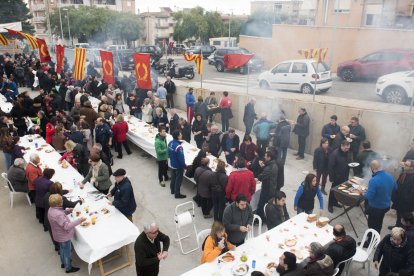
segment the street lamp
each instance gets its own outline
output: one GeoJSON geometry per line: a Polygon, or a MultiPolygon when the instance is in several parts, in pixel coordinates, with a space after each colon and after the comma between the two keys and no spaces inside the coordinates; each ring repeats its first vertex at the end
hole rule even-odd
{"type": "Polygon", "coordinates": [[[63,10],[67,12],[66,14],[68,23],[68,38],[72,46],[73,46],[73,40],[71,36],[70,26],[69,11],[68,9],[64,8],[63,10]]]}

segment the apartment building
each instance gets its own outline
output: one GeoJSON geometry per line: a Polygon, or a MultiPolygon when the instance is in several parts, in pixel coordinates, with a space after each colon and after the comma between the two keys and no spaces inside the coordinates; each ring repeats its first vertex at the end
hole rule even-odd
{"type": "Polygon", "coordinates": [[[173,11],[168,7],[161,7],[159,12],[147,12],[139,13],[139,15],[142,19],[144,21],[145,27],[144,29],[145,33],[143,33],[140,40],[140,44],[153,45],[157,45],[164,48],[166,42],[167,43],[173,40],[173,36],[175,23],[173,16],[173,11]]]}

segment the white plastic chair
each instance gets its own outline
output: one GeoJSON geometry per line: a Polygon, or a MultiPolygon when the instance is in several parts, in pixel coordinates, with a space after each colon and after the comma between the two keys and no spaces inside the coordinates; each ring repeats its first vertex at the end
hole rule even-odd
{"type": "Polygon", "coordinates": [[[267,219],[266,210],[266,206],[267,208],[268,203],[265,203],[264,208],[263,206],[263,211],[266,219],[267,219]]]}
{"type": "Polygon", "coordinates": [[[338,263],[336,267],[338,270],[339,272],[339,268],[343,263],[344,267],[342,271],[341,275],[347,276],[351,266],[353,259],[353,257],[350,258],[339,263],[338,263]]]}
{"type": "Polygon", "coordinates": [[[335,268],[333,273],[332,276],[336,276],[338,274],[339,270],[339,268],[335,268]]]}
{"type": "Polygon", "coordinates": [[[201,252],[202,250],[202,245],[205,239],[207,238],[211,231],[211,229],[205,229],[201,231],[197,234],[197,238],[198,246],[200,249],[201,252]]]}
{"type": "Polygon", "coordinates": [[[246,236],[246,240],[253,238],[254,238],[254,228],[255,222],[257,219],[258,223],[258,232],[257,236],[259,236],[261,233],[262,224],[262,220],[261,217],[255,214],[253,218],[252,225],[251,229],[248,232],[246,236]]]}
{"type": "Polygon", "coordinates": [[[195,215],[194,212],[194,204],[191,200],[187,202],[183,203],[176,206],[175,211],[174,219],[175,219],[176,230],[178,238],[178,239],[175,241],[179,243],[182,254],[186,255],[194,251],[198,250],[199,246],[197,238],[197,234],[198,235],[194,220],[195,215]],[[182,244],[182,240],[183,240],[191,236],[191,234],[190,234],[183,236],[180,232],[180,228],[182,228],[186,226],[192,224],[193,226],[195,235],[194,236],[196,240],[196,247],[188,251],[184,251],[182,244]]]}
{"type": "Polygon", "coordinates": [[[25,194],[26,197],[28,201],[30,206],[31,206],[31,202],[28,193],[20,192],[16,192],[10,181],[8,180],[7,173],[3,172],[2,174],[1,172],[1,176],[5,181],[7,185],[6,187],[8,188],[10,196],[10,207],[13,208],[14,198],[14,194],[25,194]]]}
{"type": "Polygon", "coordinates": [[[376,230],[372,229],[367,229],[365,232],[362,240],[360,246],[357,247],[356,252],[353,258],[353,261],[363,264],[363,268],[365,268],[365,263],[369,262],[368,263],[368,275],[370,275],[370,269],[369,258],[372,253],[376,248],[380,241],[380,235],[376,230]],[[368,237],[369,232],[370,234],[371,232],[371,240],[369,245],[367,249],[364,249],[363,246],[368,237]]]}

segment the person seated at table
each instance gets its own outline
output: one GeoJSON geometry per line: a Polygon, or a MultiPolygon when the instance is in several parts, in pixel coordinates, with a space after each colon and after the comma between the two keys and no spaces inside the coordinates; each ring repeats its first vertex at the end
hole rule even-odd
{"type": "Polygon", "coordinates": [[[254,178],[253,172],[249,170],[245,167],[245,161],[243,157],[239,157],[235,163],[237,169],[231,172],[229,176],[228,181],[226,188],[226,198],[234,202],[239,194],[243,194],[246,197],[248,202],[250,202],[252,197],[256,190],[256,182],[254,178]]]}
{"type": "Polygon", "coordinates": [[[169,112],[170,114],[170,119],[169,123],[170,127],[169,131],[171,135],[173,131],[177,129],[179,129],[179,117],[174,108],[171,108],[169,112]]]}
{"type": "Polygon", "coordinates": [[[222,138],[221,145],[223,153],[224,152],[226,160],[228,164],[233,165],[236,156],[239,152],[239,148],[240,140],[238,135],[236,134],[235,129],[231,128],[229,128],[227,133],[224,134],[222,138]]]}
{"type": "Polygon", "coordinates": [[[252,141],[252,139],[250,135],[246,134],[243,139],[243,141],[241,145],[240,146],[240,153],[243,158],[248,162],[252,162],[255,157],[256,149],[257,148],[255,144],[252,141]]]}
{"type": "Polygon", "coordinates": [[[11,166],[7,173],[7,177],[16,192],[21,192],[28,193],[28,183],[24,168],[25,164],[25,162],[23,158],[15,158],[13,166],[11,166]]]}
{"type": "Polygon", "coordinates": [[[289,215],[286,206],[286,194],[282,191],[277,191],[275,197],[270,199],[265,207],[267,229],[270,230],[284,222],[288,220],[289,220],[289,215]]]}
{"type": "Polygon", "coordinates": [[[112,184],[110,178],[109,170],[106,164],[102,162],[102,161],[99,155],[95,154],[91,154],[89,157],[90,168],[88,173],[85,178],[81,182],[83,185],[89,182],[99,191],[104,194],[108,194],[109,189],[112,184]]]}
{"type": "Polygon", "coordinates": [[[35,199],[35,195],[36,191],[34,182],[38,177],[43,175],[42,169],[40,167],[40,158],[38,154],[37,153],[33,153],[29,156],[30,160],[27,166],[25,171],[28,182],[29,196],[32,203],[34,203],[35,199]]]}
{"type": "Polygon", "coordinates": [[[316,195],[319,199],[320,207],[320,211],[321,213],[324,207],[323,196],[321,192],[319,187],[319,183],[317,182],[317,178],[314,174],[310,173],[305,178],[304,182],[302,182],[299,188],[296,193],[294,201],[294,208],[298,215],[303,212],[307,214],[312,214],[314,207],[314,199],[316,195]]]}
{"type": "MultiPolygon", "coordinates": [[[[336,224],[333,229],[333,233],[334,237],[333,241],[326,246],[325,245],[326,250],[326,254],[330,256],[333,261],[335,267],[341,262],[346,260],[350,258],[355,255],[356,251],[356,242],[351,236],[347,235],[344,226],[340,224],[336,224]]],[[[343,268],[344,270],[344,265],[340,265],[338,275],[341,275],[343,268]]]]}
{"type": "Polygon", "coordinates": [[[64,130],[61,126],[57,126],[59,127],[56,127],[56,131],[52,139],[52,145],[55,150],[59,153],[61,154],[65,152],[66,149],[65,149],[64,145],[67,140],[67,138],[64,134],[64,130]]]}
{"type": "Polygon", "coordinates": [[[214,173],[208,165],[210,160],[206,157],[201,159],[201,163],[199,167],[195,170],[194,177],[197,187],[197,194],[201,207],[204,218],[212,218],[210,212],[212,208],[211,193],[211,187],[214,177],[214,173]]]}
{"type": "Polygon", "coordinates": [[[197,147],[197,148],[201,149],[204,141],[205,141],[205,138],[203,137],[207,136],[208,132],[206,125],[206,122],[201,114],[196,113],[195,116],[195,118],[192,125],[192,134],[194,135],[194,139],[196,143],[197,147]]]}
{"type": "Polygon", "coordinates": [[[23,157],[26,152],[25,147],[21,146],[20,143],[20,137],[16,136],[14,137],[13,138],[13,148],[11,154],[11,161],[13,165],[15,159],[18,158],[23,158],[23,157]]]}
{"type": "Polygon", "coordinates": [[[388,274],[386,273],[392,272],[396,273],[401,269],[407,269],[411,274],[409,275],[414,275],[414,252],[412,248],[410,248],[405,232],[405,230],[399,227],[395,227],[391,230],[391,234],[386,235],[377,246],[373,259],[374,267],[379,270],[379,275],[384,276],[388,274]],[[379,264],[381,261],[381,265],[379,264]]]}
{"type": "Polygon", "coordinates": [[[279,263],[277,267],[276,266],[276,270],[280,275],[287,276],[300,276],[305,275],[304,272],[303,268],[299,265],[297,264],[297,260],[296,255],[288,251],[285,251],[279,258],[279,263]]]}
{"type": "Polygon", "coordinates": [[[67,161],[70,165],[76,169],[76,165],[74,162],[74,156],[73,149],[74,149],[76,145],[72,140],[69,140],[65,142],[64,146],[66,150],[62,156],[59,160],[59,163],[62,163],[63,160],[67,161]]]}
{"type": "Polygon", "coordinates": [[[71,263],[71,250],[72,252],[71,240],[73,237],[75,232],[74,231],[75,227],[87,219],[83,217],[77,218],[72,223],[67,215],[73,210],[71,209],[63,209],[63,200],[61,195],[57,194],[54,194],[49,196],[49,203],[50,207],[48,211],[48,217],[52,234],[54,240],[59,243],[59,251],[61,263],[61,268],[65,268],[66,273],[71,273],[79,271],[79,267],[73,267],[71,263]]]}
{"type": "Polygon", "coordinates": [[[324,247],[320,243],[316,242],[311,242],[309,252],[309,257],[305,261],[304,271],[306,276],[329,276],[333,275],[334,270],[334,266],[333,261],[325,252],[324,247]]]}
{"type": "Polygon", "coordinates": [[[179,118],[179,128],[177,128],[181,131],[183,140],[189,143],[191,142],[191,125],[183,118],[179,118]]]}
{"type": "Polygon", "coordinates": [[[164,114],[162,108],[158,107],[156,109],[156,115],[153,119],[152,125],[156,128],[159,128],[160,126],[165,127],[168,133],[169,123],[167,115],[164,114]]]}
{"type": "MultiPolygon", "coordinates": [[[[49,190],[50,187],[53,182],[51,179],[55,173],[55,170],[50,168],[45,168],[43,172],[43,176],[38,177],[34,182],[36,189],[35,200],[36,212],[36,216],[41,224],[44,224],[44,218],[45,212],[43,200],[44,196],[49,190]]],[[[47,230],[44,225],[44,231],[48,231],[47,230]]]]}
{"type": "Polygon", "coordinates": [[[114,199],[112,203],[109,203],[114,206],[132,222],[132,216],[135,211],[137,206],[136,203],[133,190],[132,185],[130,181],[126,175],[126,171],[123,169],[118,169],[112,174],[115,178],[115,185],[111,191],[107,196],[109,198],[113,197],[114,199]]]}
{"type": "Polygon", "coordinates": [[[228,240],[236,246],[243,244],[248,231],[252,228],[253,214],[252,209],[247,200],[246,196],[240,193],[236,198],[234,202],[226,207],[223,214],[223,223],[228,233],[228,240]]]}
{"type": "Polygon", "coordinates": [[[202,247],[203,252],[201,258],[201,263],[210,262],[214,260],[219,256],[225,253],[230,250],[234,250],[237,248],[227,240],[227,236],[224,225],[220,221],[215,221],[212,225],[210,234],[204,241],[202,247]]]}

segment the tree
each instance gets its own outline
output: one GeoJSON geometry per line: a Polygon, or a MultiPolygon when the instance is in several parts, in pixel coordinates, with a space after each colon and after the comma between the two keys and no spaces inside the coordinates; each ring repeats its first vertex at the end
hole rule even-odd
{"type": "Polygon", "coordinates": [[[32,15],[31,15],[29,10],[25,3],[21,0],[2,0],[0,3],[0,24],[5,23],[18,22],[22,22],[22,32],[27,33],[34,34],[34,28],[31,24],[30,19],[32,19],[32,15]]]}

